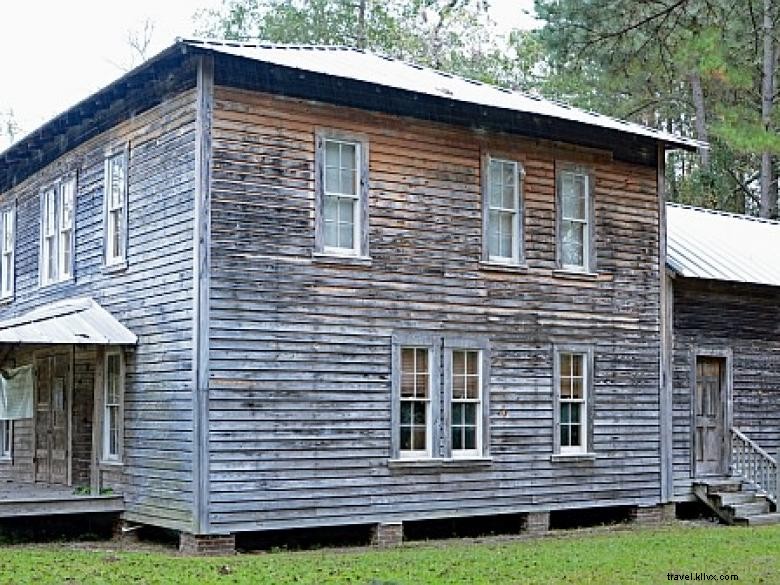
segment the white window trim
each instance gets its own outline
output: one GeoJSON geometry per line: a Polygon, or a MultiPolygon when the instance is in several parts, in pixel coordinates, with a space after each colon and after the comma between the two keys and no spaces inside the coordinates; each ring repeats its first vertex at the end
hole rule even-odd
{"type": "MultiPolygon", "coordinates": [[[[323,197],[326,202],[328,197],[336,197],[339,201],[344,199],[352,201],[353,221],[353,246],[349,248],[337,246],[328,246],[324,239],[323,249],[325,253],[351,255],[360,255],[361,224],[360,219],[360,187],[361,151],[362,143],[355,141],[339,140],[331,138],[325,138],[323,145],[326,153],[328,143],[343,145],[354,146],[355,150],[355,161],[354,194],[327,191],[327,182],[323,180],[323,197]]],[[[326,221],[323,214],[323,222],[326,221]]],[[[323,153],[324,158],[327,155],[323,153]]],[[[327,163],[327,159],[323,160],[327,163]]]]}
{"type": "Polygon", "coordinates": [[[15,256],[16,234],[16,208],[15,204],[10,204],[0,209],[0,299],[9,299],[13,298],[15,291],[15,256]],[[10,214],[10,230],[12,234],[10,245],[10,250],[5,248],[7,239],[5,218],[6,214],[10,214]],[[6,270],[10,265],[10,275],[6,270]],[[3,285],[8,282],[8,289],[3,285]]]}
{"type": "Polygon", "coordinates": [[[594,409],[593,404],[594,382],[594,355],[592,346],[580,345],[560,345],[553,348],[554,369],[553,374],[553,417],[554,421],[553,430],[553,452],[557,455],[590,455],[593,451],[593,425],[594,409]],[[583,356],[583,398],[579,400],[562,400],[560,394],[561,368],[561,354],[575,354],[583,356]],[[582,416],[581,443],[577,446],[562,446],[560,438],[560,414],[562,402],[570,403],[581,402],[583,406],[581,410],[582,416]]]}
{"type": "MultiPolygon", "coordinates": [[[[75,222],[77,210],[77,199],[78,183],[77,176],[74,172],[62,176],[57,181],[46,186],[40,193],[40,223],[39,260],[39,287],[45,287],[74,280],[75,252],[75,222]],[[72,184],[72,214],[73,214],[69,237],[70,241],[71,257],[68,264],[68,272],[62,271],[63,265],[61,241],[62,231],[61,226],[62,208],[62,197],[65,185],[72,184]],[[47,234],[47,222],[50,209],[48,199],[53,192],[53,230],[52,234],[47,234]],[[49,256],[47,252],[53,249],[54,262],[53,271],[49,271],[49,256]],[[47,246],[47,240],[51,241],[51,247],[47,246]]],[[[17,224],[14,220],[14,230],[17,224]]]]}
{"type": "Polygon", "coordinates": [[[115,349],[105,351],[103,358],[103,386],[101,390],[101,463],[114,464],[121,464],[123,456],[124,414],[125,370],[125,362],[123,352],[115,349]],[[109,453],[110,437],[107,397],[108,393],[108,371],[109,357],[119,356],[119,382],[118,395],[119,401],[117,411],[119,429],[116,455],[109,453]]]}
{"type": "Polygon", "coordinates": [[[483,259],[491,263],[511,265],[521,265],[524,261],[524,248],[523,217],[524,213],[523,194],[523,185],[525,172],[523,166],[519,161],[504,157],[486,155],[483,170],[483,207],[484,211],[483,226],[483,259]],[[514,209],[492,206],[491,199],[490,167],[493,162],[503,164],[511,164],[514,168],[514,197],[515,205],[514,209]],[[490,215],[491,211],[510,212],[514,214],[512,229],[511,256],[490,255],[490,215]]]}
{"type": "Polygon", "coordinates": [[[2,420],[0,423],[0,461],[11,461],[13,453],[13,421],[9,420],[2,420]],[[5,442],[6,430],[8,435],[8,443],[5,442]]]}
{"type": "Polygon", "coordinates": [[[125,266],[127,262],[127,250],[129,238],[128,208],[129,172],[129,147],[125,146],[124,148],[106,152],[104,167],[103,203],[103,249],[104,266],[108,268],[120,268],[125,266]],[[113,180],[111,162],[121,156],[124,170],[124,180],[122,188],[121,206],[112,208],[110,188],[113,180]],[[123,230],[120,236],[120,255],[111,254],[112,231],[110,219],[111,213],[116,210],[120,210],[121,222],[123,230]]]}
{"type": "MultiPolygon", "coordinates": [[[[419,459],[430,458],[432,454],[433,413],[432,408],[434,383],[432,358],[434,353],[431,347],[419,345],[402,345],[400,350],[412,349],[416,350],[421,349],[428,352],[428,397],[425,401],[426,405],[426,444],[425,449],[402,450],[399,446],[399,457],[403,459],[419,459]]],[[[420,399],[406,399],[400,394],[399,399],[400,404],[407,402],[420,402],[420,399]]],[[[399,418],[399,424],[398,431],[400,434],[401,423],[399,418]]]]}
{"type": "Polygon", "coordinates": [[[59,185],[56,197],[57,201],[56,233],[57,243],[57,277],[58,281],[64,281],[72,279],[73,275],[74,257],[75,252],[74,245],[75,216],[76,208],[76,190],[77,186],[75,176],[71,176],[63,180],[59,185]],[[64,204],[66,189],[68,185],[72,186],[71,197],[71,216],[70,225],[64,225],[64,204]],[[63,244],[65,240],[62,235],[66,234],[70,249],[70,258],[65,263],[64,249],[63,244]]]}
{"type": "MultiPolygon", "coordinates": [[[[456,399],[450,394],[449,402],[450,414],[455,403],[470,404],[477,403],[475,436],[476,440],[476,447],[473,449],[457,449],[451,448],[451,456],[454,458],[471,458],[483,456],[483,414],[484,386],[484,375],[483,371],[484,353],[482,349],[466,348],[448,348],[447,350],[450,355],[448,362],[449,367],[445,373],[450,377],[449,384],[452,389],[452,381],[454,377],[454,361],[451,357],[453,352],[457,351],[470,352],[476,352],[478,361],[478,399],[456,399]]],[[[451,442],[452,430],[454,425],[454,421],[450,420],[449,429],[449,439],[451,442]]]]}
{"type": "Polygon", "coordinates": [[[315,214],[314,253],[349,258],[369,258],[368,233],[368,166],[369,154],[367,138],[361,135],[326,129],[319,129],[315,135],[315,214]],[[327,196],[325,175],[326,167],[326,146],[327,142],[355,145],[355,160],[356,176],[355,195],[336,193],[329,194],[342,199],[353,199],[353,248],[347,248],[325,245],[325,204],[327,196]]]}
{"type": "Polygon", "coordinates": [[[556,238],[557,262],[560,269],[573,272],[593,272],[595,267],[593,244],[594,217],[593,210],[593,174],[587,167],[569,164],[560,164],[556,170],[556,219],[557,231],[556,238]],[[563,175],[579,176],[584,177],[586,190],[585,201],[584,219],[565,217],[563,209],[563,175]],[[584,225],[583,234],[583,264],[568,264],[563,261],[563,222],[572,222],[584,225]]]}

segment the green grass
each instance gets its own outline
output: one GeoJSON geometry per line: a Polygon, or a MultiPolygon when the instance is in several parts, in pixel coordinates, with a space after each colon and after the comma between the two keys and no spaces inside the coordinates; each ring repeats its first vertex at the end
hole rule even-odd
{"type": "Polygon", "coordinates": [[[301,584],[470,584],[573,583],[596,584],[668,584],[667,572],[738,575],[740,583],[762,583],[773,585],[780,583],[780,527],[742,528],[671,526],[657,529],[566,531],[547,538],[474,541],[444,541],[411,545],[385,551],[364,549],[266,553],[217,558],[182,557],[172,552],[124,552],[111,549],[111,543],[97,545],[91,550],[78,550],[66,544],[10,546],[0,548],[0,583],[45,585],[51,583],[131,583],[232,584],[236,583],[301,584]]]}

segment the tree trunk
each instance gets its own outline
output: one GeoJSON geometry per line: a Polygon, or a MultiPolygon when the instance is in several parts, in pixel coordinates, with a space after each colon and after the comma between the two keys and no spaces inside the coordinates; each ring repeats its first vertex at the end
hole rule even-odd
{"type": "Polygon", "coordinates": [[[361,49],[365,49],[367,45],[366,16],[366,6],[367,0],[359,0],[358,13],[358,25],[357,46],[361,49]]]}
{"type": "MultiPolygon", "coordinates": [[[[689,74],[689,79],[691,86],[692,97],[695,110],[695,124],[696,138],[701,141],[708,142],[708,134],[706,118],[706,110],[703,90],[699,73],[694,71],[689,74]]],[[[701,167],[706,173],[710,170],[710,153],[709,148],[700,148],[699,151],[701,167]]]]}
{"type": "MultiPolygon", "coordinates": [[[[773,33],[772,0],[764,0],[762,34],[763,32],[763,62],[761,100],[762,127],[768,132],[771,128],[775,81],[774,76],[775,54],[773,33]]],[[[772,217],[776,212],[777,201],[776,196],[776,187],[772,189],[773,171],[773,161],[772,153],[764,150],[761,154],[760,181],[760,216],[765,218],[772,217]]]]}

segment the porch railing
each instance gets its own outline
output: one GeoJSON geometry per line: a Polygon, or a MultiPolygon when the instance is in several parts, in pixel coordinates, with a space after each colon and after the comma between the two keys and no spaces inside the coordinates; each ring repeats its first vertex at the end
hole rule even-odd
{"type": "Polygon", "coordinates": [[[771,501],[777,504],[780,493],[780,473],[778,473],[778,463],[776,459],[737,429],[731,428],[731,462],[732,472],[764,492],[771,501]]]}

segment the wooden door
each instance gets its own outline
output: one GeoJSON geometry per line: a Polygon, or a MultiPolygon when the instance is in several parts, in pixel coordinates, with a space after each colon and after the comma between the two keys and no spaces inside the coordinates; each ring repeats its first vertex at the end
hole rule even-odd
{"type": "Polygon", "coordinates": [[[35,482],[67,485],[70,456],[69,411],[71,377],[70,372],[71,357],[69,353],[60,353],[36,358],[35,438],[35,482]]]}
{"type": "Polygon", "coordinates": [[[696,366],[696,378],[694,402],[694,434],[695,476],[725,474],[725,451],[726,439],[725,416],[725,387],[724,380],[725,366],[723,358],[705,357],[697,357],[696,366]]]}

